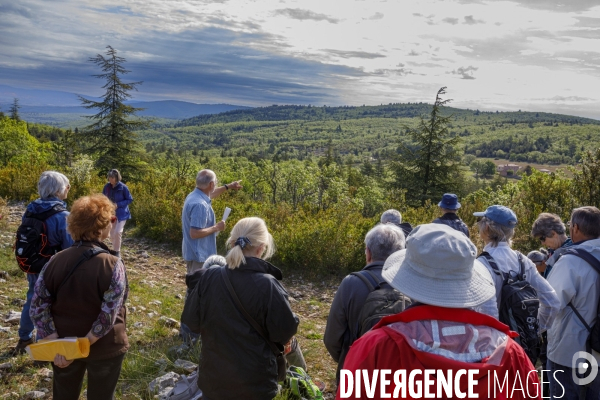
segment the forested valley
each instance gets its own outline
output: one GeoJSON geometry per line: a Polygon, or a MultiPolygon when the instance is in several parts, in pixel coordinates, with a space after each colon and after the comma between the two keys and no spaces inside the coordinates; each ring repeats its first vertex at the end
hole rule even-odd
{"type": "MultiPolygon", "coordinates": [[[[132,205],[134,232],[154,239],[180,244],[180,213],[184,198],[194,186],[195,173],[202,168],[214,169],[221,182],[242,179],[245,190],[218,198],[213,206],[218,215],[227,205],[234,210],[228,225],[229,230],[237,219],[250,215],[263,216],[272,228],[278,247],[276,262],[284,267],[293,266],[315,274],[342,274],[362,265],[362,239],[384,209],[397,208],[412,225],[430,221],[437,216],[437,200],[446,190],[459,194],[463,207],[461,215],[469,224],[475,222],[470,212],[498,202],[513,207],[521,220],[515,245],[525,250],[534,245],[527,233],[538,212],[549,211],[567,217],[572,207],[581,204],[599,205],[600,184],[588,170],[598,169],[600,121],[562,115],[524,112],[484,112],[421,103],[354,107],[273,106],[195,117],[169,126],[151,122],[132,133],[132,151],[127,163],[115,158],[136,200],[132,205]],[[446,120],[439,141],[451,140],[432,161],[448,168],[436,175],[442,180],[422,182],[422,165],[405,156],[422,150],[418,140],[420,122],[430,122],[433,109],[446,120]],[[479,167],[494,158],[497,163],[522,162],[559,170],[549,174],[522,167],[511,180],[498,175],[493,168],[483,175],[479,167]]],[[[55,169],[65,173],[72,182],[71,201],[82,195],[101,190],[107,165],[98,165],[100,156],[86,150],[87,141],[83,129],[68,130],[30,123],[5,115],[0,120],[0,138],[3,150],[0,156],[0,196],[9,199],[33,199],[36,195],[36,181],[44,169],[55,169]]],[[[223,252],[226,232],[217,239],[223,252]]]]}

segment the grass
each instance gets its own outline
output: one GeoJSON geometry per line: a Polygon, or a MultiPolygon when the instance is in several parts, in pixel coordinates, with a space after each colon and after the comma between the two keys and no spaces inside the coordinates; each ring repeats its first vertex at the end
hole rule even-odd
{"type": "MultiPolygon", "coordinates": [[[[124,360],[116,395],[118,399],[153,399],[147,390],[149,382],[167,372],[187,373],[173,364],[178,358],[198,363],[200,346],[178,352],[173,350],[182,344],[175,327],[165,326],[160,320],[161,315],[178,321],[183,307],[185,266],[183,260],[166,245],[130,237],[131,232],[126,231],[122,254],[128,273],[130,288],[127,304],[127,332],[131,346],[124,360]],[[140,252],[147,252],[150,257],[146,258],[140,252]]],[[[325,381],[330,392],[335,385],[335,365],[325,349],[322,340],[331,300],[339,282],[311,282],[298,275],[284,278],[284,284],[294,299],[290,304],[301,320],[297,337],[306,360],[311,377],[316,380],[325,381]]],[[[21,311],[27,288],[25,275],[16,264],[12,250],[12,244],[20,213],[19,208],[12,207],[12,220],[6,217],[10,213],[0,198],[0,263],[0,271],[7,271],[6,282],[0,282],[0,326],[5,326],[4,317],[9,311],[21,311]]],[[[25,355],[16,357],[0,357],[0,364],[10,362],[13,368],[0,370],[0,398],[23,398],[28,391],[47,390],[46,398],[51,398],[52,381],[41,373],[43,367],[36,366],[25,355]]],[[[4,354],[18,342],[17,325],[11,325],[9,333],[0,332],[0,354],[4,354]]],[[[293,399],[290,393],[284,390],[276,399],[281,400],[293,399]]]]}

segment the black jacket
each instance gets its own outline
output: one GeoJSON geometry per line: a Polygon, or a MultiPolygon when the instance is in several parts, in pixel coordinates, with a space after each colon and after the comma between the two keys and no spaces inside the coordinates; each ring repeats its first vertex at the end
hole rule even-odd
{"type": "MultiPolygon", "coordinates": [[[[323,340],[326,348],[332,357],[338,364],[336,379],[339,379],[339,372],[342,367],[346,356],[350,347],[358,337],[359,333],[359,322],[358,318],[361,310],[370,292],[369,288],[366,285],[359,277],[352,275],[347,275],[341,283],[334,297],[330,310],[323,340]]],[[[375,261],[364,267],[363,270],[368,270],[374,273],[381,279],[382,270],[384,263],[383,261],[375,261]]]]}
{"type": "MultiPolygon", "coordinates": [[[[221,267],[202,269],[186,277],[187,288],[193,288],[186,301],[181,319],[194,332],[201,334],[202,343],[198,371],[198,385],[204,393],[204,399],[215,400],[235,399],[260,400],[272,399],[277,393],[277,366],[275,356],[267,343],[238,310],[221,276],[221,267]]],[[[282,277],[281,271],[266,261],[256,258],[246,258],[246,263],[234,270],[226,269],[231,283],[245,309],[266,330],[270,340],[274,342],[283,350],[283,345],[287,343],[297,331],[299,320],[292,311],[288,299],[288,294],[279,281],[282,277]]]]}
{"type": "Polygon", "coordinates": [[[431,223],[445,224],[458,231],[463,233],[470,238],[470,235],[468,227],[455,213],[446,213],[441,217],[436,219],[431,223]]]}

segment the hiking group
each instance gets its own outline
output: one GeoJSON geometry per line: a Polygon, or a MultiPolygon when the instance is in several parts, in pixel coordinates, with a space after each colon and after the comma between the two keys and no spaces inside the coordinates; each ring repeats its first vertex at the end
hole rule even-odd
{"type": "MultiPolygon", "coordinates": [[[[475,393],[480,398],[490,398],[489,389],[495,377],[508,378],[509,385],[499,388],[498,398],[524,398],[598,399],[600,390],[595,351],[600,350],[600,324],[596,324],[600,291],[600,210],[592,206],[573,209],[567,227],[556,214],[541,213],[530,231],[546,249],[533,250],[526,257],[510,248],[518,220],[512,209],[496,204],[477,214],[477,229],[484,248],[480,255],[470,238],[469,227],[456,215],[461,206],[455,194],[445,194],[438,204],[443,215],[430,223],[412,227],[397,210],[388,210],[364,238],[366,267],[343,278],[333,300],[322,341],[337,364],[337,398],[390,398],[393,387],[375,390],[359,376],[376,376],[378,371],[422,372],[415,379],[423,391],[436,384],[435,378],[422,376],[425,370],[449,371],[477,370],[475,393]],[[589,353],[586,365],[577,357],[589,353]],[[523,380],[515,393],[514,381],[523,380]],[[357,377],[354,387],[347,377],[357,377]]],[[[172,399],[273,399],[286,383],[301,398],[321,398],[322,385],[311,380],[298,342],[295,337],[300,322],[290,305],[280,269],[268,262],[276,246],[263,219],[256,217],[243,218],[235,224],[226,243],[228,251],[225,257],[217,255],[216,235],[225,229],[225,221],[217,221],[210,201],[226,191],[243,189],[239,180],[218,187],[216,174],[209,169],[198,172],[195,189],[186,197],[182,212],[182,255],[187,265],[187,293],[181,317],[181,336],[187,343],[201,342],[197,373],[184,392],[169,394],[172,399]]],[[[110,170],[104,193],[76,199],[68,213],[65,202],[70,188],[67,177],[55,171],[43,172],[38,184],[40,198],[30,203],[18,230],[15,251],[19,265],[27,274],[29,288],[22,314],[15,355],[37,340],[70,337],[86,337],[91,344],[89,357],[71,360],[57,354],[53,362],[53,398],[78,400],[86,370],[88,377],[88,399],[112,400],[127,349],[125,302],[129,291],[126,270],[119,253],[124,222],[130,218],[128,206],[133,199],[117,170],[110,170]],[[102,242],[110,236],[113,250],[102,242]]],[[[467,393],[469,379],[455,379],[455,393],[467,393]]],[[[454,392],[443,395],[437,381],[437,397],[454,398],[454,392]]],[[[422,397],[410,389],[407,398],[422,397]]]]}

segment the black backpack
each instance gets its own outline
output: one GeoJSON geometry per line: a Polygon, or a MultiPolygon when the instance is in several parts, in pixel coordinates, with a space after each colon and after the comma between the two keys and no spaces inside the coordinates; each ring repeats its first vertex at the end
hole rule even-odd
{"type": "Polygon", "coordinates": [[[539,335],[539,327],[538,312],[540,303],[536,290],[526,279],[523,255],[517,252],[519,263],[519,273],[511,272],[507,274],[501,271],[492,257],[489,253],[484,252],[479,256],[485,258],[495,273],[503,278],[503,282],[500,299],[500,304],[498,304],[499,314],[499,320],[506,325],[513,331],[517,332],[520,336],[514,339],[523,348],[534,365],[540,353],[541,345],[539,335]]]}
{"type": "MultiPolygon", "coordinates": [[[[590,334],[588,340],[587,347],[599,352],[600,350],[600,318],[598,314],[596,322],[591,328],[587,323],[571,302],[567,304],[573,311],[586,328],[590,334]]],[[[560,255],[561,258],[565,255],[572,255],[580,258],[587,262],[594,270],[600,274],[600,260],[599,260],[588,252],[582,249],[575,249],[569,248],[560,255]]],[[[600,307],[598,307],[597,313],[600,312],[600,307]]]]}
{"type": "Polygon", "coordinates": [[[60,246],[51,247],[48,240],[47,229],[45,221],[52,216],[67,210],[64,206],[58,204],[49,210],[42,213],[34,213],[27,211],[22,223],[17,229],[14,249],[16,259],[21,270],[30,274],[36,274],[40,273],[44,265],[49,261],[50,257],[60,250],[60,246]]]}
{"type": "Polygon", "coordinates": [[[402,311],[411,304],[411,300],[390,286],[387,282],[382,280],[374,273],[368,270],[350,273],[361,279],[368,288],[370,292],[365,301],[361,309],[359,316],[358,337],[360,337],[368,331],[385,316],[396,314],[402,311]]]}

